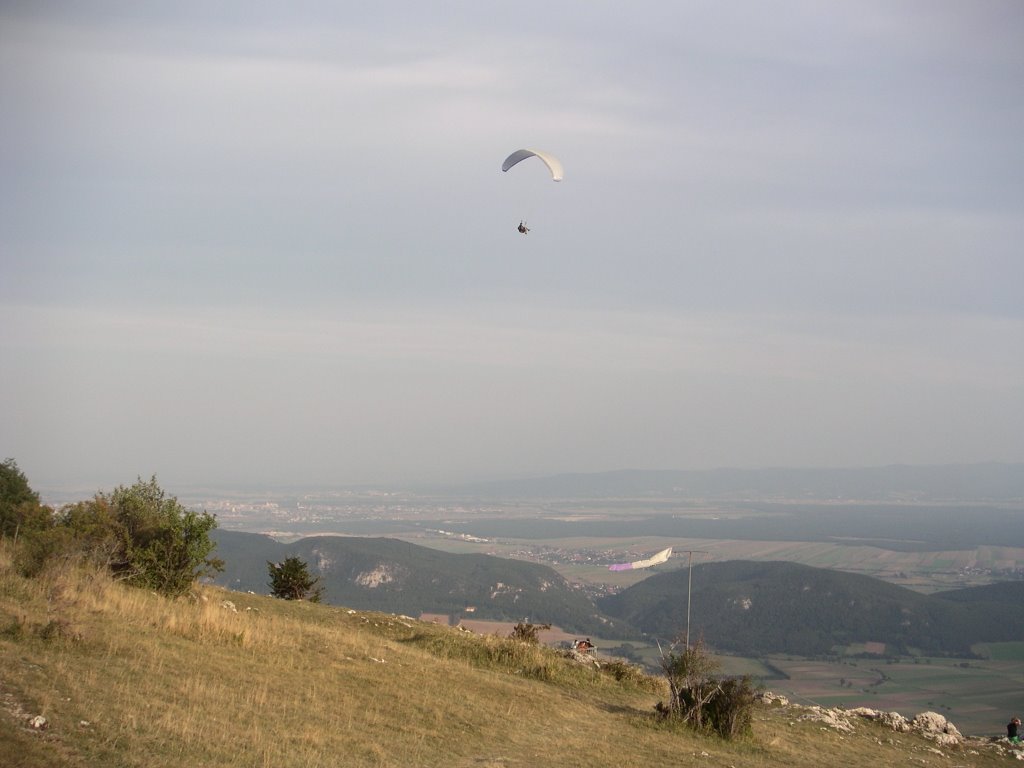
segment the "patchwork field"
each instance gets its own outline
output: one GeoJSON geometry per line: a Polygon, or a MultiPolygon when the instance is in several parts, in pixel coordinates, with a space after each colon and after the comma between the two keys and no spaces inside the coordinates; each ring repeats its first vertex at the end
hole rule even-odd
{"type": "MultiPolygon", "coordinates": [[[[853,659],[831,662],[781,657],[755,659],[732,656],[718,656],[722,673],[728,675],[749,675],[766,688],[790,697],[794,702],[809,705],[854,707],[863,706],[888,711],[896,711],[909,717],[926,710],[939,712],[954,722],[963,732],[978,735],[1000,735],[1011,716],[1024,712],[1024,659],[1003,660],[996,658],[988,660],[936,659],[926,658],[889,663],[885,660],[853,659]]],[[[658,655],[657,648],[637,649],[647,665],[656,666],[658,655]]],[[[998,656],[1010,655],[1008,650],[998,656]]]]}
{"type": "Polygon", "coordinates": [[[1024,709],[1024,662],[935,659],[922,659],[889,663],[863,659],[834,663],[774,658],[768,660],[771,665],[787,675],[788,679],[765,680],[765,684],[773,690],[786,693],[799,701],[827,706],[865,706],[910,715],[926,710],[939,712],[951,720],[965,733],[999,735],[1010,717],[1024,709]]]}
{"type": "MultiPolygon", "coordinates": [[[[818,542],[714,540],[653,538],[646,541],[620,541],[576,539],[545,543],[548,551],[557,546],[565,551],[584,551],[596,549],[629,552],[652,552],[667,546],[674,546],[674,554],[666,568],[684,568],[688,561],[687,550],[695,550],[692,564],[729,560],[782,561],[867,575],[926,593],[990,583],[992,571],[1024,568],[1024,548],[986,545],[964,550],[924,552],[888,550],[873,546],[818,542]]],[[[607,583],[626,588],[650,575],[649,571],[609,572],[606,567],[560,559],[539,552],[536,559],[551,565],[572,581],[607,583]]],[[[494,546],[494,554],[510,557],[522,556],[522,545],[494,546]]]]}
{"type": "Polygon", "coordinates": [[[633,585],[652,573],[648,570],[610,572],[605,562],[594,562],[599,556],[628,558],[652,553],[670,545],[675,549],[672,558],[663,568],[685,568],[688,561],[687,549],[694,551],[693,564],[729,560],[783,561],[868,575],[926,593],[990,583],[991,573],[1024,568],[1024,548],[986,545],[960,550],[924,551],[899,551],[853,543],[704,539],[676,539],[664,537],[609,538],[579,537],[543,541],[513,540],[478,542],[419,534],[398,537],[414,543],[456,553],[476,552],[517,559],[525,559],[550,565],[571,581],[623,588],[633,585]]]}
{"type": "MultiPolygon", "coordinates": [[[[796,703],[850,708],[861,706],[888,711],[896,711],[909,717],[929,709],[943,714],[965,733],[976,735],[999,735],[1011,716],[1024,712],[1024,642],[978,646],[976,652],[992,654],[988,659],[917,658],[893,662],[881,657],[877,659],[848,657],[840,661],[821,661],[779,656],[759,659],[727,655],[717,656],[722,674],[733,676],[748,675],[766,688],[788,696],[796,703]]],[[[515,623],[471,620],[460,623],[478,634],[509,636],[515,623]]],[[[629,646],[639,660],[652,671],[657,671],[660,652],[656,646],[634,643],[629,646]]],[[[540,633],[541,643],[553,646],[579,638],[555,627],[540,633]]],[[[593,638],[600,656],[620,646],[620,642],[593,638]]],[[[422,616],[423,620],[445,623],[448,617],[422,616]]],[[[862,646],[847,648],[848,653],[870,653],[862,646]]]]}

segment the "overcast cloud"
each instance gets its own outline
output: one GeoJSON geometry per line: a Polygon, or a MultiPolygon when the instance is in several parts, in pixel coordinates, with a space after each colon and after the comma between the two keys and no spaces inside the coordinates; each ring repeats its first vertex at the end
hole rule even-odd
{"type": "Polygon", "coordinates": [[[442,481],[605,469],[870,465],[1024,460],[1024,3],[907,2],[457,3],[3,3],[0,11],[0,454],[16,458],[35,486],[108,486],[156,473],[164,486],[442,481]],[[566,181],[552,184],[538,162],[500,173],[501,160],[518,147],[540,147],[562,158],[566,181]],[[533,230],[524,238],[514,230],[524,216],[533,230]]]}

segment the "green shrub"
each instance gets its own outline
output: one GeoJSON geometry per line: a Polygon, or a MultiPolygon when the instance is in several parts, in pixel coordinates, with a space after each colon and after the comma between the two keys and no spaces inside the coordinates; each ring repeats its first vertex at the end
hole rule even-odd
{"type": "Polygon", "coordinates": [[[512,639],[534,645],[538,645],[540,641],[539,634],[540,631],[552,629],[550,624],[535,625],[530,623],[519,622],[513,629],[510,635],[512,639]]]}
{"type": "Polygon", "coordinates": [[[740,679],[726,679],[719,682],[718,691],[705,705],[704,718],[706,726],[724,738],[730,739],[749,734],[751,730],[752,716],[755,700],[755,689],[749,677],[745,676],[740,679]]]}
{"type": "Polygon", "coordinates": [[[52,525],[52,509],[40,504],[38,494],[31,488],[25,475],[21,472],[13,458],[8,458],[0,464],[0,536],[18,537],[23,534],[44,530],[52,525]]]}
{"type": "Polygon", "coordinates": [[[600,664],[600,671],[604,674],[614,678],[617,682],[624,682],[634,685],[642,690],[654,693],[663,693],[664,685],[661,680],[648,674],[639,666],[620,660],[614,660],[610,661],[602,660],[600,664]]]}
{"type": "Polygon", "coordinates": [[[662,655],[661,662],[670,690],[670,698],[667,705],[659,702],[656,709],[662,716],[683,721],[698,731],[712,731],[729,740],[750,731],[755,691],[749,678],[745,677],[741,679],[719,678],[714,675],[719,665],[701,641],[690,647],[679,648],[682,643],[677,639],[662,655]]]}
{"type": "Polygon", "coordinates": [[[115,576],[135,586],[147,588],[168,596],[177,596],[187,592],[196,578],[214,573],[222,568],[222,562],[210,556],[215,546],[209,534],[216,526],[216,519],[206,512],[198,513],[182,506],[175,497],[167,497],[154,478],[148,481],[139,480],[130,487],[119,486],[112,494],[99,493],[91,500],[68,505],[54,515],[50,526],[27,532],[21,540],[16,558],[19,571],[26,576],[37,576],[47,564],[63,561],[90,562],[106,568],[115,576]]]}

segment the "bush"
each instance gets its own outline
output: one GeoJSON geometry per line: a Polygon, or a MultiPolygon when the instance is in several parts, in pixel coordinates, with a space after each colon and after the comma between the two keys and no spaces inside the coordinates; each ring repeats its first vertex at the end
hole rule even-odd
{"type": "Polygon", "coordinates": [[[38,494],[32,490],[25,475],[20,471],[15,460],[10,457],[0,464],[0,536],[8,536],[16,538],[21,534],[44,530],[52,525],[52,509],[40,504],[38,494]]]}
{"type": "Polygon", "coordinates": [[[706,726],[724,738],[729,739],[749,734],[751,730],[752,714],[755,701],[755,689],[750,678],[745,676],[740,679],[726,679],[719,682],[718,692],[705,705],[704,717],[706,726]]]}
{"type": "Polygon", "coordinates": [[[681,642],[677,639],[662,655],[661,662],[670,690],[669,704],[658,703],[657,711],[665,717],[678,719],[698,730],[715,732],[728,740],[750,731],[755,690],[749,678],[745,677],[740,680],[714,677],[719,665],[700,640],[693,646],[678,650],[681,642]]]}
{"type": "Polygon", "coordinates": [[[645,691],[652,693],[664,693],[664,686],[663,681],[646,673],[642,667],[620,660],[601,661],[600,672],[610,676],[617,681],[631,684],[645,691]]]}
{"type": "Polygon", "coordinates": [[[510,635],[512,639],[534,645],[538,645],[540,641],[539,634],[540,631],[552,629],[550,624],[536,625],[529,623],[519,622],[513,629],[510,635]]]}
{"type": "Polygon", "coordinates": [[[55,514],[51,526],[25,536],[17,556],[19,569],[26,576],[38,575],[47,563],[62,561],[87,561],[106,568],[115,576],[135,586],[147,588],[168,596],[177,596],[187,592],[196,578],[214,573],[222,568],[222,562],[210,556],[215,546],[209,535],[216,526],[216,519],[207,513],[199,513],[185,508],[173,497],[167,497],[154,478],[148,481],[139,480],[130,487],[119,486],[112,494],[99,493],[91,500],[68,505],[55,514]]]}
{"type": "Polygon", "coordinates": [[[185,508],[173,497],[167,498],[154,477],[148,483],[140,480],[130,487],[118,487],[108,500],[118,523],[123,549],[115,552],[114,571],[132,584],[149,588],[166,595],[180,595],[188,591],[196,578],[222,570],[222,562],[209,557],[215,546],[209,535],[217,525],[214,517],[205,512],[199,513],[185,508]]]}

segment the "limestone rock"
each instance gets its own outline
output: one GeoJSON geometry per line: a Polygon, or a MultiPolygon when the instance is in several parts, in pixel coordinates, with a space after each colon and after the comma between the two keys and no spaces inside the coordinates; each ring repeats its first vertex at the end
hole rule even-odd
{"type": "Polygon", "coordinates": [[[899,732],[908,732],[911,728],[910,722],[903,716],[897,712],[885,712],[864,707],[847,710],[847,714],[862,717],[877,722],[894,731],[899,732]]]}
{"type": "Polygon", "coordinates": [[[806,713],[797,719],[806,721],[821,722],[827,726],[843,732],[852,733],[854,728],[847,718],[844,710],[836,709],[826,709],[819,706],[812,706],[807,708],[806,713]]]}
{"type": "Polygon", "coordinates": [[[768,705],[778,704],[782,706],[788,706],[790,702],[787,697],[768,691],[762,691],[755,694],[755,699],[761,703],[768,705]]]}
{"type": "Polygon", "coordinates": [[[920,733],[925,737],[947,746],[956,745],[962,741],[963,737],[959,730],[941,714],[930,711],[917,714],[910,723],[911,729],[920,733]]]}

